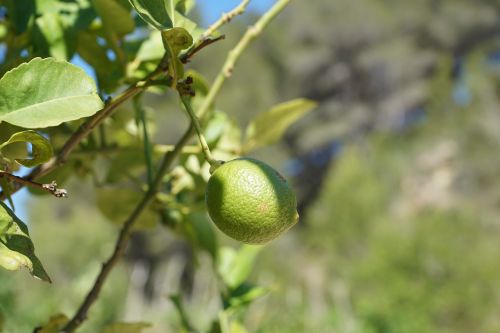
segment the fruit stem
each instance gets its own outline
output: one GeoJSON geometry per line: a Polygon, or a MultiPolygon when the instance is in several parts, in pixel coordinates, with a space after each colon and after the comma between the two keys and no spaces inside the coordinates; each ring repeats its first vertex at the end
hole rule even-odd
{"type": "Polygon", "coordinates": [[[199,143],[200,143],[205,159],[211,166],[210,171],[212,174],[222,163],[222,161],[219,161],[213,158],[212,154],[204,136],[202,130],[199,120],[194,111],[189,100],[189,97],[180,93],[180,97],[183,104],[189,116],[197,134],[199,143]]]}

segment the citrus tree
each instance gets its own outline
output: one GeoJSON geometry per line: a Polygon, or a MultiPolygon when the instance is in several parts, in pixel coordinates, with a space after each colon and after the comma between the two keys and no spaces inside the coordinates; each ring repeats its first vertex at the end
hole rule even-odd
{"type": "MultiPolygon", "coordinates": [[[[8,270],[27,269],[34,278],[57,284],[37,256],[27,224],[15,215],[16,191],[26,187],[34,194],[48,194],[73,206],[72,193],[64,188],[64,182],[71,178],[93,177],[98,196],[97,207],[109,220],[118,222],[119,230],[115,245],[75,314],[56,314],[36,328],[35,332],[74,332],[85,322],[109,275],[126,250],[132,234],[137,230],[148,230],[160,224],[180,237],[188,238],[193,249],[206,251],[212,255],[218,269],[222,307],[210,326],[209,332],[243,332],[243,327],[231,316],[268,291],[265,287],[250,284],[247,279],[260,246],[245,245],[238,249],[217,246],[211,223],[204,218],[200,224],[193,216],[210,216],[223,233],[243,243],[264,244],[279,236],[297,222],[296,199],[291,187],[281,175],[265,162],[242,156],[278,141],[289,125],[314,108],[314,103],[304,99],[286,101],[260,114],[244,129],[239,128],[226,113],[217,108],[217,95],[231,75],[239,58],[251,43],[286,6],[290,0],[279,0],[250,26],[230,52],[212,83],[189,65],[194,57],[203,61],[203,49],[216,47],[225,36],[218,31],[233,18],[244,13],[250,1],[244,0],[206,29],[201,28],[189,12],[196,6],[193,0],[4,0],[0,4],[0,41],[4,51],[0,66],[0,227],[0,266],[8,270]],[[175,110],[186,114],[189,124],[175,143],[155,141],[151,133],[155,126],[152,115],[164,112],[147,105],[153,94],[170,101],[175,110]],[[86,71],[74,64],[86,63],[86,71]]],[[[102,332],[141,332],[148,323],[116,323],[104,328],[102,332]]],[[[170,297],[178,311],[184,331],[196,331],[186,314],[180,296],[170,297]]]]}

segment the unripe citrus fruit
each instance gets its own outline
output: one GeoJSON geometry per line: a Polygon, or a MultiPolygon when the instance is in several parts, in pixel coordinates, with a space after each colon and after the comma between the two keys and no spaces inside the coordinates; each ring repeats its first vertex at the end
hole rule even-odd
{"type": "Polygon", "coordinates": [[[229,236],[241,242],[252,244],[262,244],[276,238],[295,224],[298,220],[298,214],[296,210],[296,197],[291,187],[279,173],[268,165],[258,160],[250,158],[239,158],[225,163],[218,167],[209,179],[206,190],[206,202],[209,215],[219,229],[229,236]]]}

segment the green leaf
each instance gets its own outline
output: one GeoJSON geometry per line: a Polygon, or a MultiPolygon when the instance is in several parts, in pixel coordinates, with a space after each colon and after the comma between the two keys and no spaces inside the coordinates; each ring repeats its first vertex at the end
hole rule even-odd
{"type": "Polygon", "coordinates": [[[255,286],[247,283],[243,283],[235,289],[230,292],[229,298],[226,305],[226,308],[230,307],[234,308],[244,306],[249,304],[255,300],[269,293],[269,288],[261,286],[255,286]]]}
{"type": "Polygon", "coordinates": [[[114,91],[118,84],[119,79],[121,79],[123,73],[118,62],[109,59],[107,53],[107,47],[99,44],[98,41],[99,36],[96,34],[88,32],[80,32],[77,37],[78,42],[77,49],[78,54],[89,64],[94,68],[100,88],[108,93],[114,91]]]}
{"type": "Polygon", "coordinates": [[[260,114],[249,124],[246,130],[246,140],[244,144],[244,151],[247,152],[263,146],[273,144],[279,141],[289,126],[316,107],[316,103],[306,99],[297,99],[282,103],[275,106],[268,111],[260,114]]]}
{"type": "Polygon", "coordinates": [[[0,332],[4,332],[5,321],[5,317],[3,309],[0,306],[0,332]]]}
{"type": "Polygon", "coordinates": [[[144,153],[140,147],[129,147],[132,149],[126,149],[113,154],[113,159],[112,159],[105,179],[106,183],[116,183],[122,181],[123,179],[136,177],[138,178],[143,171],[144,162],[144,153]]]}
{"type": "MultiPolygon", "coordinates": [[[[100,210],[107,219],[114,223],[121,224],[129,217],[133,210],[140,201],[144,194],[140,192],[122,188],[99,188],[97,195],[97,205],[100,210]]],[[[145,209],[138,219],[138,220],[134,225],[136,229],[149,229],[157,225],[158,220],[158,216],[152,209],[145,209]]]]}
{"type": "MultiPolygon", "coordinates": [[[[215,111],[207,123],[204,130],[204,135],[207,142],[210,147],[212,147],[216,145],[221,137],[230,129],[232,124],[230,119],[226,112],[215,111]]],[[[241,140],[241,136],[239,139],[241,140]]]]}
{"type": "Polygon", "coordinates": [[[37,50],[43,50],[42,54],[51,56],[61,60],[67,60],[69,53],[66,44],[63,25],[59,13],[46,13],[35,20],[37,34],[33,34],[34,44],[37,50]]]}
{"type": "Polygon", "coordinates": [[[135,23],[132,17],[129,9],[120,4],[120,2],[115,0],[91,0],[97,13],[101,17],[103,24],[104,29],[109,32],[122,36],[132,32],[135,28],[135,23]]]}
{"type": "Polygon", "coordinates": [[[30,131],[17,132],[11,136],[9,140],[0,145],[0,151],[6,146],[10,144],[18,142],[31,143],[32,151],[31,155],[31,159],[16,159],[16,163],[17,162],[24,166],[29,167],[33,167],[37,165],[42,164],[50,160],[53,155],[53,151],[52,147],[50,143],[46,138],[39,134],[34,131],[30,131]]]}
{"type": "Polygon", "coordinates": [[[0,177],[0,186],[10,206],[15,210],[14,201],[12,200],[11,191],[11,186],[10,184],[5,177],[0,177]]]}
{"type": "Polygon", "coordinates": [[[44,269],[40,261],[35,255],[34,250],[34,246],[30,238],[27,226],[21,221],[15,215],[4,203],[0,201],[0,266],[10,270],[17,270],[24,266],[27,268],[34,277],[51,283],[50,278],[44,269]]]}
{"type": "Polygon", "coordinates": [[[9,17],[9,22],[12,22],[14,32],[19,35],[26,31],[28,28],[30,20],[35,14],[36,10],[35,0],[10,0],[5,3],[9,17]]]}
{"type": "Polygon", "coordinates": [[[193,41],[192,37],[186,29],[179,27],[166,30],[161,32],[164,46],[169,55],[170,60],[169,69],[169,73],[173,78],[172,82],[175,87],[178,80],[184,76],[184,65],[180,61],[178,57],[179,53],[183,50],[187,48],[192,45],[193,41]]]}
{"type": "Polygon", "coordinates": [[[152,326],[148,323],[141,322],[137,323],[115,323],[107,326],[100,332],[103,333],[139,333],[143,332],[144,329],[151,327],[152,326]]]}
{"type": "Polygon", "coordinates": [[[233,159],[241,154],[242,147],[241,142],[241,129],[234,119],[228,117],[226,113],[217,111],[213,113],[213,120],[220,123],[223,127],[222,134],[218,133],[209,134],[210,140],[209,144],[214,144],[215,148],[213,152],[215,158],[221,160],[229,160],[233,159]]]}
{"type": "Polygon", "coordinates": [[[193,82],[192,86],[198,97],[199,95],[206,96],[209,90],[209,84],[206,78],[200,73],[199,72],[192,69],[188,69],[185,74],[186,76],[190,76],[193,80],[193,82]]]}
{"type": "Polygon", "coordinates": [[[157,60],[161,59],[164,53],[165,52],[161,35],[160,31],[152,31],[149,36],[141,45],[137,53],[135,58],[135,62],[139,62],[157,60]]]}
{"type": "Polygon", "coordinates": [[[185,27],[196,27],[196,24],[188,19],[184,16],[194,5],[194,0],[128,0],[135,9],[143,20],[150,24],[157,29],[161,31],[175,27],[184,27],[189,31],[191,30],[185,27]]]}
{"type": "Polygon", "coordinates": [[[38,327],[34,330],[34,333],[59,333],[60,331],[66,324],[69,320],[67,316],[63,314],[56,314],[58,315],[51,316],[48,322],[42,326],[38,327]]]}
{"type": "Polygon", "coordinates": [[[192,228],[192,235],[195,246],[207,251],[214,259],[217,255],[217,239],[211,223],[207,216],[206,212],[191,212],[186,218],[188,221],[188,226],[192,228]]]}
{"type": "Polygon", "coordinates": [[[191,9],[195,6],[196,2],[195,0],[178,0],[175,9],[180,13],[184,15],[185,15],[190,12],[191,9]]]}
{"type": "Polygon", "coordinates": [[[168,47],[171,55],[177,57],[182,50],[186,49],[192,45],[193,39],[189,32],[185,28],[179,27],[169,29],[161,32],[165,47],[169,46],[168,47]]]}
{"type": "Polygon", "coordinates": [[[233,333],[248,333],[248,331],[240,322],[236,321],[232,321],[230,325],[230,332],[233,333]]]}
{"type": "Polygon", "coordinates": [[[253,265],[258,254],[262,248],[262,246],[252,245],[243,245],[237,253],[234,249],[227,247],[220,248],[219,257],[218,270],[224,281],[230,288],[235,288],[241,285],[248,277],[252,271],[253,265]]]}
{"type": "Polygon", "coordinates": [[[0,79],[0,120],[19,126],[29,128],[39,128],[57,125],[64,122],[90,116],[94,114],[104,106],[97,93],[95,83],[82,69],[67,62],[49,58],[44,59],[36,58],[29,62],[22,64],[8,72],[0,79]]]}
{"type": "Polygon", "coordinates": [[[171,8],[167,9],[170,3],[175,1],[169,0],[128,0],[134,8],[142,19],[157,29],[160,30],[171,28],[174,26],[172,19],[169,13],[170,9],[171,8]]]}
{"type": "Polygon", "coordinates": [[[174,305],[180,317],[183,328],[187,330],[188,332],[192,332],[194,331],[191,325],[186,311],[183,305],[180,295],[176,294],[168,296],[174,305]]]}
{"type": "Polygon", "coordinates": [[[175,27],[180,27],[185,29],[194,38],[192,39],[197,39],[204,31],[204,29],[200,28],[197,24],[185,16],[178,12],[175,12],[175,27]]]}

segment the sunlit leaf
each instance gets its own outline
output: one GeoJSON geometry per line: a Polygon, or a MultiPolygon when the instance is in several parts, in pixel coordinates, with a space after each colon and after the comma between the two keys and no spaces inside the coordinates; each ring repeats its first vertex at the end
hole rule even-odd
{"type": "Polygon", "coordinates": [[[94,68],[96,74],[100,89],[109,92],[113,91],[117,86],[123,74],[122,70],[118,62],[109,59],[106,46],[103,46],[98,43],[99,36],[94,33],[81,31],[77,36],[77,52],[86,62],[94,68]]]}
{"type": "Polygon", "coordinates": [[[9,138],[9,140],[0,145],[0,150],[9,145],[16,142],[31,143],[31,159],[16,159],[16,161],[24,166],[29,167],[33,167],[40,164],[47,162],[51,158],[53,154],[53,150],[51,144],[46,138],[39,134],[34,131],[29,131],[17,132],[9,138]]]}
{"type": "Polygon", "coordinates": [[[227,114],[223,112],[218,111],[214,112],[212,116],[205,126],[204,132],[205,138],[209,146],[215,146],[219,140],[226,132],[226,131],[230,129],[231,125],[231,120],[227,114]]]}
{"type": "Polygon", "coordinates": [[[135,28],[135,24],[129,9],[120,4],[120,2],[115,0],[92,0],[92,2],[96,11],[101,18],[103,23],[104,29],[111,33],[114,33],[120,36],[122,36],[132,32],[135,28]]]}
{"type": "MultiPolygon", "coordinates": [[[[140,201],[144,194],[138,191],[134,191],[129,189],[117,188],[100,188],[97,193],[97,205],[104,216],[114,223],[121,224],[129,217],[133,210],[140,201]]],[[[133,225],[138,229],[147,229],[156,226],[158,219],[158,215],[153,211],[149,209],[145,209],[138,219],[138,221],[133,225]]]]}
{"type": "Polygon", "coordinates": [[[161,59],[165,51],[162,40],[161,33],[158,31],[152,31],[148,37],[141,45],[136,55],[135,60],[137,62],[156,60],[161,59]]]}
{"type": "Polygon", "coordinates": [[[187,48],[192,45],[193,41],[192,37],[186,29],[179,27],[168,29],[169,30],[162,31],[162,38],[165,49],[169,55],[171,60],[169,66],[169,74],[172,76],[174,84],[180,79],[184,76],[184,66],[180,61],[178,57],[179,53],[183,50],[187,48]]]}
{"type": "Polygon", "coordinates": [[[289,126],[316,107],[316,103],[306,99],[298,99],[279,104],[275,106],[268,111],[260,114],[249,124],[246,130],[246,139],[244,145],[244,151],[246,152],[267,145],[273,144],[279,141],[289,126]]]}
{"type": "Polygon", "coordinates": [[[206,251],[212,255],[212,257],[217,257],[217,240],[212,224],[207,216],[206,212],[193,212],[186,217],[188,225],[192,231],[193,241],[196,247],[198,247],[206,251]]]}
{"type": "Polygon", "coordinates": [[[190,12],[191,10],[195,5],[196,4],[196,0],[178,0],[175,8],[178,12],[184,15],[190,12]]]}
{"type": "Polygon", "coordinates": [[[243,283],[235,289],[231,291],[226,306],[235,308],[238,307],[250,304],[255,300],[269,293],[269,288],[262,286],[255,286],[247,283],[243,283]]]}
{"type": "Polygon", "coordinates": [[[170,295],[169,297],[172,302],[174,305],[180,317],[182,326],[185,329],[189,332],[190,332],[194,331],[190,323],[190,321],[187,314],[181,299],[180,295],[176,294],[174,295],[170,295]]]}
{"type": "Polygon", "coordinates": [[[230,332],[233,333],[248,333],[248,331],[240,322],[236,321],[232,321],[230,325],[230,332]]]}
{"type": "Polygon", "coordinates": [[[63,314],[56,314],[58,315],[51,316],[48,322],[42,326],[36,328],[34,332],[35,333],[59,333],[60,331],[69,320],[67,316],[63,314]]]}
{"type": "Polygon", "coordinates": [[[208,94],[209,88],[209,84],[207,80],[202,74],[195,70],[191,69],[190,69],[185,72],[185,76],[189,76],[193,79],[193,83],[192,86],[196,92],[197,96],[200,95],[204,96],[208,94]]]}
{"type": "Polygon", "coordinates": [[[47,51],[43,53],[61,60],[66,60],[68,57],[68,52],[64,34],[65,33],[63,25],[61,21],[61,16],[57,13],[46,13],[35,20],[37,30],[36,31],[37,33],[33,35],[36,48],[47,51]]]}
{"type": "Polygon", "coordinates": [[[18,126],[30,128],[38,128],[52,126],[68,121],[91,116],[104,106],[97,93],[95,83],[83,70],[67,62],[49,58],[44,59],[36,58],[29,62],[25,63],[6,73],[0,80],[0,121],[4,121],[18,126]]]}
{"type": "Polygon", "coordinates": [[[4,2],[7,7],[9,15],[9,21],[12,22],[14,32],[18,35],[26,31],[28,27],[30,19],[34,16],[36,9],[36,5],[34,0],[16,0],[14,1],[1,2],[3,6],[4,2]]]}
{"type": "Polygon", "coordinates": [[[106,178],[106,182],[111,183],[116,183],[125,179],[132,177],[138,177],[143,170],[144,162],[144,154],[141,148],[137,147],[132,149],[126,149],[122,151],[118,152],[114,154],[108,169],[106,178]]]}
{"type": "Polygon", "coordinates": [[[162,35],[164,42],[168,44],[172,55],[177,56],[182,50],[186,49],[193,44],[193,38],[185,28],[179,27],[168,29],[169,30],[162,31],[162,35]]]}
{"type": "MultiPolygon", "coordinates": [[[[227,116],[227,114],[222,112],[214,112],[214,122],[223,127],[222,133],[209,133],[210,140],[210,144],[214,144],[215,148],[213,152],[214,158],[222,160],[230,160],[241,154],[241,139],[242,135],[240,127],[235,120],[227,116]]],[[[207,130],[209,130],[212,125],[208,125],[207,130]]]]}
{"type": "MultiPolygon", "coordinates": [[[[176,1],[166,0],[128,0],[143,20],[150,24],[159,30],[167,29],[173,27],[173,22],[170,13],[173,9],[168,6],[176,1]]],[[[175,11],[175,5],[174,8],[175,11]]]]}
{"type": "Polygon", "coordinates": [[[230,288],[235,288],[241,285],[248,277],[252,271],[255,260],[262,247],[263,246],[249,245],[243,245],[237,252],[233,249],[228,247],[224,247],[220,249],[219,256],[218,270],[224,281],[230,288]]]}
{"type": "Polygon", "coordinates": [[[30,238],[27,226],[21,221],[17,217],[4,203],[0,201],[0,266],[10,270],[17,270],[22,267],[26,267],[34,277],[50,282],[51,281],[38,258],[34,254],[34,246],[30,238]]]}
{"type": "Polygon", "coordinates": [[[157,29],[161,31],[175,27],[180,27],[184,28],[193,35],[197,37],[199,33],[196,23],[184,16],[194,5],[194,0],[128,0],[142,19],[157,29]]]}

